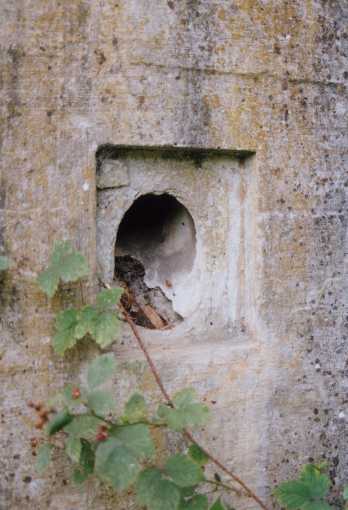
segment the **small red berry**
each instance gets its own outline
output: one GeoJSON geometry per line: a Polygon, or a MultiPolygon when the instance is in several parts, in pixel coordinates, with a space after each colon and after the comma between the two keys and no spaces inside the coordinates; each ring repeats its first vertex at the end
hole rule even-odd
{"type": "Polygon", "coordinates": [[[39,417],[47,421],[48,417],[48,411],[44,408],[42,408],[38,413],[39,417]]]}
{"type": "Polygon", "coordinates": [[[77,388],[73,388],[72,393],[72,398],[74,399],[78,399],[81,395],[80,389],[76,387],[77,388]]]}
{"type": "Polygon", "coordinates": [[[35,423],[35,428],[40,430],[41,429],[44,427],[46,420],[45,420],[41,418],[35,423]]]}
{"type": "Polygon", "coordinates": [[[107,431],[101,431],[97,434],[96,439],[98,441],[104,441],[108,438],[108,434],[107,431]]]}

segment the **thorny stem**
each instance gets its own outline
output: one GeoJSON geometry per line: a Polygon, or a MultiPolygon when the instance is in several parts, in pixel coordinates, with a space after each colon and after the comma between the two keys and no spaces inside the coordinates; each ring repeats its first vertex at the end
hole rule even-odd
{"type": "MultiPolygon", "coordinates": [[[[166,390],[159,374],[152,360],[134,322],[121,303],[119,304],[120,308],[125,320],[131,329],[136,340],[147,361],[151,371],[168,405],[174,407],[172,400],[166,390]]],[[[196,441],[189,430],[184,429],[183,434],[191,443],[196,444],[209,459],[215,465],[243,488],[247,496],[254,500],[264,510],[268,510],[267,506],[263,502],[243,481],[196,441]]]]}
{"type": "Polygon", "coordinates": [[[220,482],[216,480],[205,479],[204,482],[205,483],[213,485],[218,489],[218,488],[222,488],[226,490],[234,492],[239,496],[241,496],[241,494],[239,490],[234,487],[228,485],[222,482],[220,482]]]}

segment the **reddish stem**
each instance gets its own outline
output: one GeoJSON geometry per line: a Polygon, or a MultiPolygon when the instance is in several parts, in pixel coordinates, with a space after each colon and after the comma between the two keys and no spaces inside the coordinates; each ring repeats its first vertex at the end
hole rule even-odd
{"type": "MultiPolygon", "coordinates": [[[[120,308],[126,321],[130,327],[137,342],[147,361],[151,371],[168,405],[174,407],[172,400],[166,390],[159,374],[152,360],[135,324],[130,316],[121,303],[120,308]]],[[[199,447],[210,460],[215,465],[243,488],[248,497],[252,498],[264,510],[269,510],[263,502],[240,478],[231,471],[197,442],[189,431],[185,429],[183,432],[188,440],[199,447]]]]}

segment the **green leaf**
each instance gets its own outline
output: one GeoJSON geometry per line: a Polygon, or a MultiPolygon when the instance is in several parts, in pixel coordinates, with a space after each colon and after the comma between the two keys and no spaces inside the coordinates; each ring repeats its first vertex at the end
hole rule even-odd
{"type": "Polygon", "coordinates": [[[126,422],[131,424],[147,419],[147,410],[145,400],[143,396],[135,392],[128,401],[125,406],[125,410],[123,418],[126,422]]]}
{"type": "Polygon", "coordinates": [[[214,503],[210,508],[210,510],[225,510],[225,506],[222,503],[220,497],[219,499],[214,502],[214,503]]]}
{"type": "Polygon", "coordinates": [[[73,416],[73,420],[63,429],[68,433],[77,438],[83,438],[87,440],[94,440],[101,426],[105,426],[105,422],[99,418],[88,414],[73,416]]]}
{"type": "Polygon", "coordinates": [[[75,251],[69,241],[58,241],[55,244],[48,268],[39,275],[38,282],[41,288],[49,297],[53,297],[58,287],[59,281],[60,279],[64,282],[73,282],[78,280],[88,274],[88,266],[85,257],[77,251],[75,251]]]}
{"type": "Polygon", "coordinates": [[[40,287],[49,297],[53,297],[58,287],[59,283],[59,274],[60,273],[56,272],[55,268],[51,268],[44,271],[39,274],[38,279],[38,283],[40,287]]]}
{"type": "Polygon", "coordinates": [[[164,420],[171,429],[179,431],[187,427],[195,427],[205,425],[209,417],[209,409],[205,405],[195,402],[196,396],[194,389],[187,389],[179,392],[174,396],[173,401],[175,407],[174,409],[165,405],[160,405],[158,409],[158,414],[160,418],[164,420]]]}
{"type": "Polygon", "coordinates": [[[8,257],[4,256],[0,256],[0,271],[4,271],[8,269],[10,264],[8,257]]]}
{"type": "Polygon", "coordinates": [[[195,494],[196,487],[194,486],[190,486],[192,487],[187,487],[181,488],[181,497],[184,498],[192,498],[195,494]]]}
{"type": "Polygon", "coordinates": [[[82,469],[84,473],[88,475],[93,473],[95,464],[95,454],[93,449],[91,445],[87,440],[83,439],[81,439],[82,448],[79,462],[82,469]]]}
{"type": "Polygon", "coordinates": [[[75,332],[75,339],[81,339],[89,333],[94,339],[96,335],[96,323],[98,319],[98,311],[94,307],[90,306],[85,306],[82,310],[78,311],[77,316],[77,322],[75,332]]]}
{"type": "Polygon", "coordinates": [[[304,504],[301,508],[301,510],[331,510],[332,507],[325,501],[322,501],[318,500],[316,501],[310,501],[304,504]]]}
{"type": "Polygon", "coordinates": [[[95,469],[96,473],[103,481],[108,483],[114,488],[119,491],[125,490],[135,481],[140,469],[140,467],[135,456],[116,438],[109,438],[98,446],[96,453],[96,460],[95,469]]]}
{"type": "Polygon", "coordinates": [[[190,404],[196,400],[197,396],[195,390],[192,388],[188,388],[181,390],[174,395],[173,400],[174,406],[178,408],[183,407],[190,404]]]}
{"type": "Polygon", "coordinates": [[[203,466],[209,462],[209,458],[201,448],[196,444],[192,444],[189,448],[188,452],[190,457],[197,463],[202,466],[203,466]]]}
{"type": "Polygon", "coordinates": [[[77,324],[77,310],[71,309],[59,312],[56,318],[55,325],[56,332],[53,338],[53,346],[56,353],[60,355],[64,354],[66,350],[72,348],[76,343],[77,339],[75,335],[75,331],[77,324]]]}
{"type": "Polygon", "coordinates": [[[151,468],[142,471],[138,478],[136,485],[136,493],[137,501],[141,506],[146,506],[148,510],[178,510],[180,501],[180,492],[174,483],[164,478],[162,474],[158,469],[151,468]]]}
{"type": "Polygon", "coordinates": [[[125,289],[119,288],[114,288],[110,289],[106,289],[102,291],[98,294],[96,299],[97,307],[103,310],[109,310],[114,308],[116,304],[118,304],[123,293],[125,289]]]}
{"type": "Polygon", "coordinates": [[[88,368],[87,380],[89,387],[92,389],[97,387],[104,383],[108,380],[113,377],[116,369],[116,364],[114,356],[111,354],[103,354],[91,362],[88,368]]]}
{"type": "Polygon", "coordinates": [[[286,508],[295,510],[301,508],[304,504],[310,500],[310,490],[307,485],[303,482],[295,480],[296,481],[292,481],[284,482],[278,486],[274,492],[275,495],[280,504],[284,505],[286,508]]]}
{"type": "Polygon", "coordinates": [[[330,486],[330,481],[329,477],[325,474],[321,473],[319,469],[315,465],[309,464],[305,465],[300,475],[300,480],[306,484],[310,488],[311,498],[322,498],[326,496],[329,490],[330,486]]]}
{"type": "Polygon", "coordinates": [[[203,472],[200,466],[190,458],[185,455],[178,454],[170,457],[167,462],[165,466],[165,470],[167,474],[171,477],[175,484],[181,487],[187,487],[194,486],[198,484],[204,480],[203,472]]]}
{"type": "Polygon", "coordinates": [[[111,413],[115,409],[116,405],[114,397],[109,391],[101,390],[97,389],[88,394],[88,405],[89,409],[93,411],[96,415],[101,416],[106,416],[111,413]]]}
{"type": "Polygon", "coordinates": [[[106,347],[112,343],[116,339],[119,332],[120,325],[120,321],[118,317],[115,312],[104,312],[99,314],[96,324],[95,340],[102,348],[106,347]]]}
{"type": "Polygon", "coordinates": [[[343,496],[344,500],[346,500],[347,502],[348,498],[348,486],[345,486],[343,492],[343,496]]]}
{"type": "Polygon", "coordinates": [[[51,460],[52,451],[53,449],[53,445],[48,443],[44,443],[46,444],[41,445],[38,451],[37,456],[36,462],[35,466],[37,471],[41,474],[45,471],[49,464],[51,460]]]}
{"type": "Polygon", "coordinates": [[[301,509],[302,510],[326,510],[331,507],[322,499],[327,495],[330,485],[330,481],[327,475],[321,473],[319,469],[314,465],[309,464],[304,467],[300,474],[299,479],[282,483],[276,489],[274,493],[279,502],[287,508],[291,510],[301,509]]]}
{"type": "Polygon", "coordinates": [[[80,466],[74,470],[73,475],[73,479],[74,483],[79,484],[83,483],[94,470],[95,460],[95,455],[92,447],[90,443],[82,438],[81,443],[81,452],[80,456],[79,461],[80,466]]]}
{"type": "Polygon", "coordinates": [[[183,501],[180,505],[179,510],[208,510],[208,498],[204,495],[196,495],[191,498],[191,499],[187,501],[183,501]]]}
{"type": "Polygon", "coordinates": [[[132,425],[115,427],[110,431],[110,435],[115,438],[116,438],[125,446],[140,460],[151,458],[155,452],[155,447],[148,426],[143,424],[134,424],[132,425]]]}
{"type": "Polygon", "coordinates": [[[48,423],[46,431],[49,436],[53,435],[61,430],[72,421],[74,417],[66,410],[64,410],[60,412],[48,423]]]}
{"type": "Polygon", "coordinates": [[[73,472],[72,481],[76,484],[80,484],[84,483],[87,479],[89,475],[86,473],[80,468],[75,468],[73,472]]]}
{"type": "Polygon", "coordinates": [[[73,436],[70,436],[67,440],[65,445],[65,449],[67,454],[72,461],[76,463],[79,463],[82,449],[82,444],[80,438],[77,438],[73,436]]]}

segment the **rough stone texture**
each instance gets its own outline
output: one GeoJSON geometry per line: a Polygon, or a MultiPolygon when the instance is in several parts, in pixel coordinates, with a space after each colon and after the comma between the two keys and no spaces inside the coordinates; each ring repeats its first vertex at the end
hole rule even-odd
{"type": "MultiPolygon", "coordinates": [[[[233,324],[218,337],[210,334],[209,325],[178,335],[185,322],[171,332],[144,333],[170,391],[192,384],[215,411],[212,423],[201,435],[218,456],[245,478],[261,496],[269,497],[272,485],[293,473],[298,465],[311,459],[328,458],[337,487],[348,474],[346,443],[347,419],[347,284],[345,258],[347,251],[347,96],[348,8],[346,0],[100,0],[18,0],[0,3],[2,88],[0,132],[2,155],[0,210],[1,241],[12,260],[12,269],[1,281],[1,470],[0,509],[35,508],[42,510],[134,508],[133,504],[91,484],[85,494],[65,482],[69,470],[61,461],[40,478],[34,473],[29,438],[33,436],[33,418],[25,404],[27,398],[43,399],[63,382],[66,371],[76,377],[92,349],[79,350],[64,363],[53,354],[50,345],[53,311],[59,308],[59,297],[50,307],[34,282],[37,273],[46,263],[54,239],[69,238],[87,255],[91,266],[96,271],[96,150],[103,144],[194,146],[256,151],[234,175],[238,197],[212,193],[198,214],[213,217],[219,209],[224,220],[230,219],[230,228],[211,230],[208,251],[214,249],[214,242],[229,243],[228,253],[239,253],[233,265],[236,288],[227,287],[234,305],[226,312],[233,324]],[[240,217],[236,227],[229,210],[240,217]]],[[[136,386],[152,391],[154,385],[126,329],[122,346],[114,347],[125,366],[120,390],[122,398],[136,386]]],[[[211,297],[211,309],[216,313],[218,301],[227,309],[220,286],[211,297]]],[[[202,168],[201,192],[209,194],[209,173],[202,168]]],[[[237,508],[256,508],[250,501],[236,502],[237,508]]],[[[66,291],[64,299],[79,300],[78,293],[66,291]]],[[[193,170],[191,183],[198,178],[193,170]]]]}

